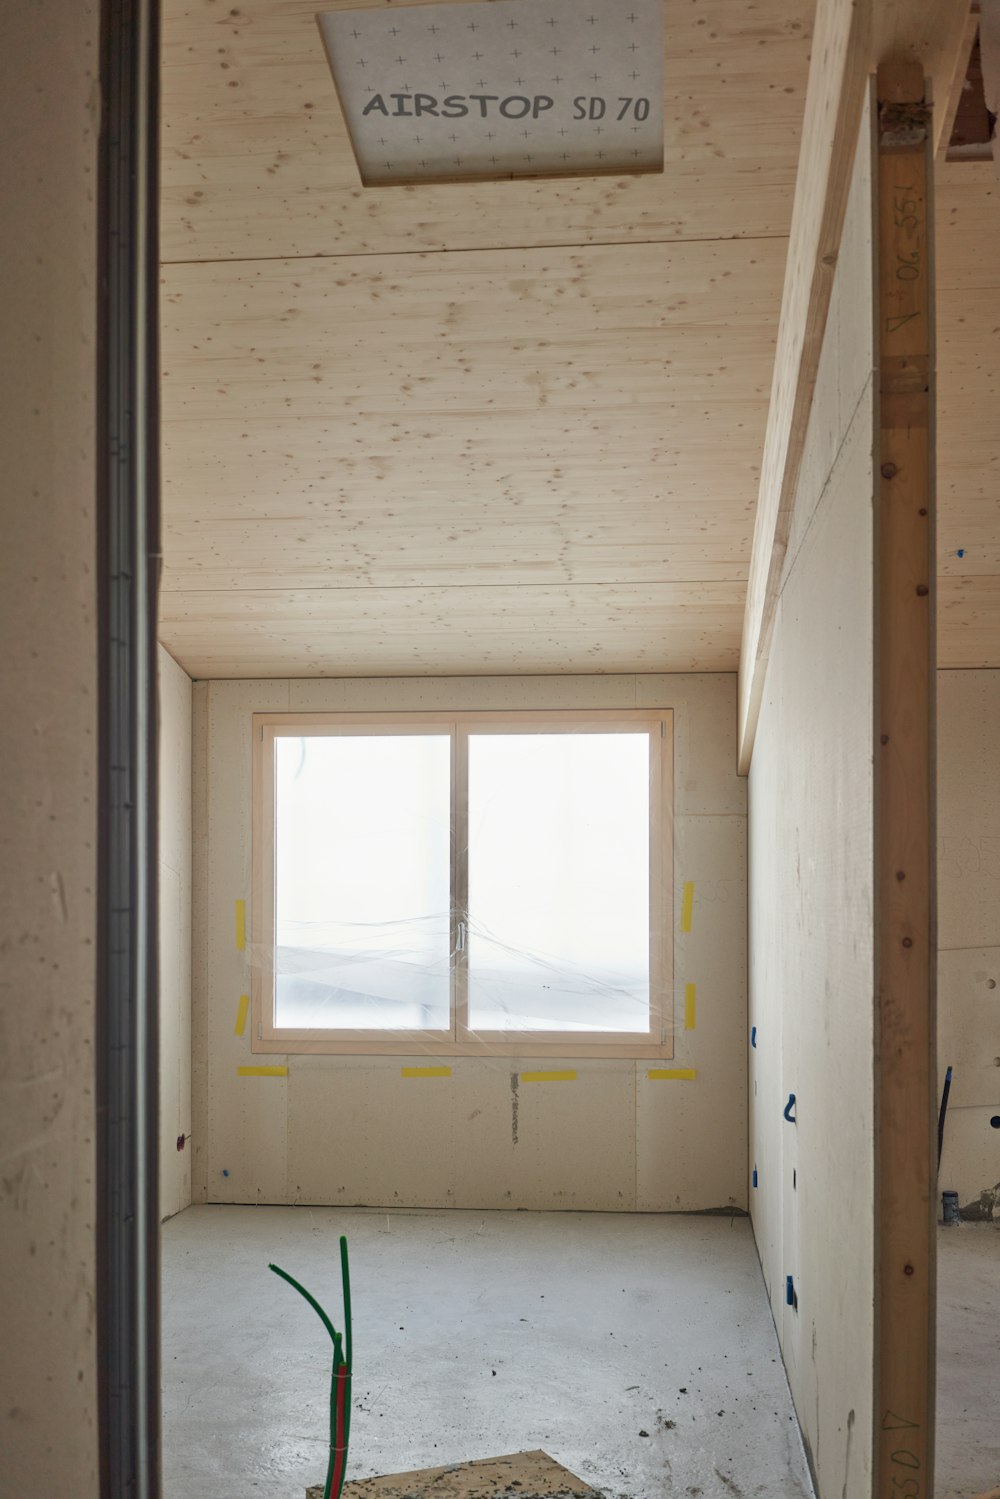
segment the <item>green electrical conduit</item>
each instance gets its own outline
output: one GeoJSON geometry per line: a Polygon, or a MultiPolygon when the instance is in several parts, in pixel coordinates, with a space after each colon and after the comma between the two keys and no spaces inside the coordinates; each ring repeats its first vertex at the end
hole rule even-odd
{"type": "Polygon", "coordinates": [[[287,1282],[302,1296],[318,1315],[331,1338],[333,1349],[330,1397],[330,1447],[323,1499],[340,1499],[344,1481],[349,1440],[352,1369],[352,1325],[348,1249],[346,1237],[341,1235],[340,1246],[345,1327],[343,1337],[333,1326],[325,1311],[315,1298],[292,1276],[275,1264],[269,1264],[269,1269],[287,1282]]]}

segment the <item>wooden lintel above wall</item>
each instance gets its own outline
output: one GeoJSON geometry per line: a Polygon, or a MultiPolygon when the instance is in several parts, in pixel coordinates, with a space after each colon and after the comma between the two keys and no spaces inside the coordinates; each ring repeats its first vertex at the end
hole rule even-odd
{"type": "MultiPolygon", "coordinates": [[[[818,0],[800,156],[746,600],[740,662],[738,759],[741,774],[749,769],[783,571],[800,465],[802,460],[844,218],[850,170],[867,81],[879,63],[892,59],[916,65],[930,80],[933,97],[947,99],[959,56],[966,42],[967,0],[818,0]]],[[[943,109],[929,128],[938,132],[944,125],[943,109]]]]}

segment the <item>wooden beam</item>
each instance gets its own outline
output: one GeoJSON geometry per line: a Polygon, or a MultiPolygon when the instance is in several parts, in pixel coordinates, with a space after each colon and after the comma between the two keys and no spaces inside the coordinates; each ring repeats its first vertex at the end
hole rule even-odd
{"type": "MultiPolygon", "coordinates": [[[[979,29],[980,48],[986,109],[993,115],[1000,113],[1000,0],[982,0],[979,29]]],[[[1000,178],[1000,148],[997,144],[997,135],[994,129],[993,157],[997,172],[1000,178]]]]}
{"type": "Polygon", "coordinates": [[[879,62],[892,58],[919,63],[940,97],[947,98],[966,24],[965,8],[951,0],[818,0],[804,121],[745,608],[740,661],[738,763],[741,774],[749,770],[796,491],[829,306],[863,99],[869,76],[879,62]]]}
{"type": "Polygon", "coordinates": [[[961,0],[965,14],[961,42],[956,53],[954,67],[947,93],[940,99],[935,121],[937,128],[937,149],[942,158],[946,157],[965,83],[974,42],[979,28],[980,18],[979,0],[961,0]]]}
{"type": "Polygon", "coordinates": [[[876,1322],[875,1493],[933,1497],[935,1234],[934,1089],[936,1085],[933,785],[934,701],[934,573],[932,230],[930,199],[933,145],[920,65],[879,69],[879,137],[877,168],[879,432],[876,534],[876,1015],[876,1322]]]}

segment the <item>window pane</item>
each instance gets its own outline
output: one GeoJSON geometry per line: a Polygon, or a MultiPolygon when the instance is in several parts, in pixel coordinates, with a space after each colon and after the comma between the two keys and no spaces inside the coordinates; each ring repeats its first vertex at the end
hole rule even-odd
{"type": "Polygon", "coordinates": [[[450,739],[448,735],[345,736],[277,738],[275,747],[276,803],[275,1025],[335,1029],[450,1029],[450,739]]]}
{"type": "Polygon", "coordinates": [[[472,1030],[649,1032],[649,735],[644,733],[582,733],[469,735],[469,1023],[472,1030]]]}

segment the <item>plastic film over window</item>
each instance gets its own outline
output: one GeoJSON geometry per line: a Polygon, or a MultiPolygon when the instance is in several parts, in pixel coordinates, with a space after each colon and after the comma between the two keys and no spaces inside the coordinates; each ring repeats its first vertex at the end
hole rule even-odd
{"type": "Polygon", "coordinates": [[[256,1049],[451,1054],[530,1051],[569,1054],[670,1054],[670,715],[616,714],[314,715],[259,715],[255,721],[254,886],[251,945],[256,1049]]]}

